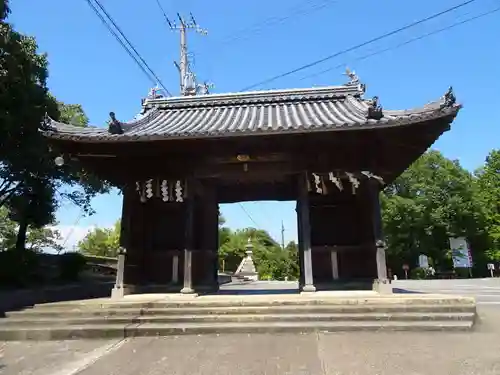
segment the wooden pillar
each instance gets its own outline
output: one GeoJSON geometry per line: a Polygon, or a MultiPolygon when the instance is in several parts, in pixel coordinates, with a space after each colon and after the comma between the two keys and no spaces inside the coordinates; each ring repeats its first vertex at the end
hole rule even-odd
{"type": "Polygon", "coordinates": [[[128,187],[126,184],[122,189],[122,208],[121,219],[120,232],[119,245],[125,248],[129,248],[130,226],[130,198],[131,200],[130,194],[132,193],[128,187]]]}
{"type": "Polygon", "coordinates": [[[172,284],[177,284],[179,280],[179,255],[176,253],[172,258],[172,276],[171,280],[172,284]]]}
{"type": "Polygon", "coordinates": [[[129,182],[122,187],[122,208],[119,243],[120,247],[129,252],[129,256],[124,259],[122,280],[124,284],[132,285],[137,283],[141,280],[138,280],[137,269],[133,273],[135,266],[129,263],[137,258],[137,249],[134,249],[132,245],[132,236],[134,235],[132,232],[132,223],[134,211],[134,198],[135,190],[131,186],[129,182]]]}
{"type": "Polygon", "coordinates": [[[370,187],[371,188],[372,213],[373,231],[375,243],[376,251],[377,277],[381,280],[387,279],[387,274],[385,254],[385,246],[383,238],[382,223],[380,202],[378,186],[372,183],[370,187]]]}
{"type": "Polygon", "coordinates": [[[374,284],[374,289],[381,293],[392,293],[392,288],[387,277],[387,271],[385,249],[385,243],[383,238],[382,223],[380,200],[380,193],[379,186],[373,181],[370,187],[372,208],[373,235],[375,243],[375,257],[377,269],[377,279],[374,284]]]}
{"type": "Polygon", "coordinates": [[[214,291],[218,290],[218,228],[218,206],[216,198],[214,186],[206,182],[203,185],[204,198],[203,201],[203,226],[202,230],[203,236],[202,248],[204,252],[203,267],[205,268],[204,275],[204,287],[209,290],[214,291]]]}
{"type": "Polygon", "coordinates": [[[313,283],[312,257],[311,240],[310,216],[309,207],[309,194],[307,186],[307,174],[304,172],[299,175],[298,185],[300,225],[299,229],[301,234],[300,238],[302,246],[298,248],[302,251],[304,276],[304,284],[302,287],[302,292],[315,292],[316,289],[313,283]]]}
{"type": "Polygon", "coordinates": [[[331,250],[331,260],[332,272],[332,276],[333,280],[335,280],[339,279],[338,259],[338,254],[336,250],[331,250]]]}
{"type": "Polygon", "coordinates": [[[192,256],[194,240],[194,209],[195,199],[192,181],[188,180],[186,189],[188,193],[185,202],[186,206],[185,225],[185,237],[184,260],[184,278],[183,287],[181,291],[182,294],[193,294],[194,292],[192,280],[192,256]]]}
{"type": "Polygon", "coordinates": [[[296,207],[297,220],[298,232],[298,249],[299,271],[299,286],[300,290],[303,287],[304,283],[304,268],[303,255],[302,228],[300,209],[300,205],[298,200],[297,202],[296,207]]]}

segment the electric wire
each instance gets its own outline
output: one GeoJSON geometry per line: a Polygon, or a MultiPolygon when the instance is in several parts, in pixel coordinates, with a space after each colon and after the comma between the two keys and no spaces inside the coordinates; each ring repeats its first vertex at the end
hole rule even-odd
{"type": "Polygon", "coordinates": [[[263,85],[312,67],[339,56],[366,46],[373,43],[384,39],[421,24],[449,13],[477,1],[478,0],[468,0],[445,10],[416,21],[394,30],[351,47],[342,50],[320,59],[286,72],[272,77],[246,87],[239,91],[246,91],[263,85]]]}
{"type": "Polygon", "coordinates": [[[86,0],[86,1],[109,31],[115,38],[120,44],[131,58],[135,61],[137,65],[149,80],[154,84],[156,84],[156,82],[152,76],[148,73],[137,58],[138,57],[134,56],[118,35],[107,22],[105,18],[101,14],[99,11],[91,1],[92,0],[86,0]]]}
{"type": "Polygon", "coordinates": [[[170,22],[162,5],[161,4],[160,0],[155,0],[157,5],[162,13],[165,20],[168,26],[170,23],[170,22]]]}
{"type": "Polygon", "coordinates": [[[249,213],[242,204],[243,203],[238,203],[238,204],[243,211],[246,215],[256,227],[256,229],[260,229],[262,227],[260,227],[249,213]]]}
{"type": "Polygon", "coordinates": [[[116,23],[109,13],[106,10],[99,0],[94,0],[94,1],[102,11],[116,29],[125,41],[135,53],[144,65],[149,72],[153,75],[157,82],[165,91],[169,96],[173,96],[172,95],[165,86],[160,79],[156,74],[150,67],[141,55],[122,31],[120,27],[116,23]]]}
{"type": "Polygon", "coordinates": [[[66,249],[66,245],[71,237],[73,236],[76,226],[77,226],[84,215],[83,211],[81,211],[77,217],[77,218],[65,237],[64,242],[63,240],[62,246],[65,250],[66,249]]]}
{"type": "Polygon", "coordinates": [[[272,16],[274,17],[269,17],[248,27],[239,30],[235,32],[230,36],[224,39],[219,44],[220,47],[234,42],[247,39],[251,37],[250,33],[256,34],[268,27],[281,24],[293,17],[303,16],[317,11],[339,2],[339,0],[323,0],[322,2],[316,3],[309,1],[311,3],[308,7],[298,6],[291,8],[289,14],[280,17],[272,16]]]}
{"type": "MultiPolygon", "coordinates": [[[[426,38],[449,30],[462,25],[476,20],[500,11],[500,7],[498,7],[493,9],[475,16],[466,19],[436,30],[430,32],[410,39],[391,47],[390,47],[373,52],[351,60],[351,62],[360,61],[365,60],[369,58],[389,51],[397,49],[412,43],[426,38]]],[[[339,68],[345,67],[348,63],[343,63],[333,67],[323,70],[319,72],[308,75],[301,78],[298,80],[303,80],[313,78],[339,68]]]]}
{"type": "MultiPolygon", "coordinates": [[[[272,16],[274,17],[269,17],[261,21],[232,33],[227,37],[213,43],[218,49],[234,42],[245,40],[251,38],[252,34],[257,34],[266,28],[274,25],[278,25],[283,23],[287,20],[292,18],[309,14],[339,2],[339,0],[324,0],[321,2],[316,4],[311,0],[308,2],[312,4],[304,9],[304,7],[298,6],[292,7],[287,15],[280,17],[272,16]]],[[[202,55],[206,52],[197,51],[197,55],[202,55]]]]}
{"type": "Polygon", "coordinates": [[[168,95],[172,97],[172,95],[159,78],[132,44],[119,27],[114,20],[98,0],[94,0],[95,5],[91,0],[85,0],[94,11],[109,31],[126,51],[128,54],[136,63],[149,80],[154,84],[159,84],[168,95]],[[104,14],[106,18],[99,12],[95,4],[98,6],[104,14]],[[115,31],[108,22],[106,17],[117,30],[115,31]],[[121,36],[119,36],[116,31],[117,31],[121,36]]]}

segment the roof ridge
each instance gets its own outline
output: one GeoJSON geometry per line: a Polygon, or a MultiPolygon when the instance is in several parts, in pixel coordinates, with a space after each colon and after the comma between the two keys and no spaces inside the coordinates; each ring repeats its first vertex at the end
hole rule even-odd
{"type": "Polygon", "coordinates": [[[378,128],[406,125],[441,118],[453,118],[462,106],[458,104],[451,89],[441,99],[412,110],[385,110],[379,105],[377,96],[369,100],[359,95],[349,95],[348,92],[358,92],[356,87],[336,87],[311,90],[292,90],[267,92],[261,96],[252,94],[237,98],[217,95],[209,95],[183,100],[172,101],[162,104],[157,100],[148,110],[143,117],[130,122],[119,122],[125,134],[109,134],[105,128],[81,128],[52,121],[48,121],[41,130],[51,137],[56,138],[100,142],[114,139],[128,141],[215,137],[285,133],[289,133],[378,128]]]}
{"type": "Polygon", "coordinates": [[[158,106],[162,107],[179,106],[205,106],[214,104],[237,103],[242,103],[277,102],[298,100],[308,98],[338,98],[350,96],[361,96],[363,92],[361,85],[341,85],[337,86],[332,86],[305,88],[254,91],[250,92],[221,93],[195,96],[185,96],[164,98],[146,99],[144,102],[144,107],[151,107],[158,106]]]}

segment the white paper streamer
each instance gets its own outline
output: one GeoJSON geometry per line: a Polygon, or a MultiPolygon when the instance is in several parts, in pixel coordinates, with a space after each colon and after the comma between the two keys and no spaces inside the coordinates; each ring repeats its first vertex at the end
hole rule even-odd
{"type": "Polygon", "coordinates": [[[339,190],[341,191],[343,190],[343,186],[342,183],[339,178],[336,177],[333,172],[329,172],[329,180],[336,185],[339,190]]]}
{"type": "Polygon", "coordinates": [[[183,189],[181,183],[182,182],[178,180],[176,181],[175,190],[176,198],[176,202],[183,202],[183,189]]]}
{"type": "Polygon", "coordinates": [[[352,185],[352,193],[355,194],[356,194],[356,189],[359,187],[360,183],[358,179],[351,173],[347,172],[344,173],[347,175],[347,176],[352,185]]]}

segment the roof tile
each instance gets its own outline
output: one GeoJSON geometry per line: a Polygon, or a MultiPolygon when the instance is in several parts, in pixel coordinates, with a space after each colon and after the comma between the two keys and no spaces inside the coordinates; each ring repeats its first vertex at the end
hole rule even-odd
{"type": "Polygon", "coordinates": [[[344,130],[396,126],[409,124],[454,115],[461,109],[459,105],[443,106],[443,100],[437,101],[420,108],[412,110],[395,111],[383,110],[384,116],[379,120],[368,119],[368,109],[371,101],[363,99],[359,89],[354,89],[350,86],[336,86],[338,87],[256,92],[252,93],[222,94],[149,100],[145,102],[146,114],[140,119],[122,124],[125,134],[115,135],[111,134],[104,128],[89,127],[85,128],[77,127],[53,121],[49,124],[50,130],[44,130],[45,135],[52,138],[75,140],[86,142],[133,141],[178,138],[197,138],[276,133],[344,130]]]}

